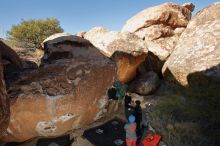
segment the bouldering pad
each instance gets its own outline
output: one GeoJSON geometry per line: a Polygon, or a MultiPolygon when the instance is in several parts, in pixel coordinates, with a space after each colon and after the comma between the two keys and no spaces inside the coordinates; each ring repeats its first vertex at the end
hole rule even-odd
{"type": "Polygon", "coordinates": [[[161,137],[160,135],[156,134],[148,134],[142,141],[139,146],[157,146],[160,141],[161,137]]]}
{"type": "Polygon", "coordinates": [[[85,131],[84,132],[83,137],[87,139],[95,146],[126,146],[125,137],[126,137],[124,129],[125,122],[118,118],[115,118],[107,122],[102,125],[89,129],[85,131]]]}

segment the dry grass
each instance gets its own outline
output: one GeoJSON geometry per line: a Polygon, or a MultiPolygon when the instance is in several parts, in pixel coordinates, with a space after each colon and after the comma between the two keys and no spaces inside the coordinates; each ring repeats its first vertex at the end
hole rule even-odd
{"type": "Polygon", "coordinates": [[[151,125],[163,136],[163,141],[169,146],[208,146],[206,145],[212,146],[216,146],[218,137],[217,133],[220,129],[216,130],[217,129],[210,129],[210,125],[215,126],[215,123],[210,120],[207,120],[207,118],[215,120],[220,119],[217,117],[212,117],[212,114],[207,115],[207,111],[212,112],[216,112],[210,107],[206,107],[210,109],[204,109],[205,104],[210,105],[210,103],[202,104],[201,97],[199,100],[200,102],[192,97],[184,97],[180,95],[172,95],[170,94],[158,99],[157,104],[151,109],[150,116],[149,120],[151,125]],[[200,104],[204,107],[202,109],[200,104]]]}

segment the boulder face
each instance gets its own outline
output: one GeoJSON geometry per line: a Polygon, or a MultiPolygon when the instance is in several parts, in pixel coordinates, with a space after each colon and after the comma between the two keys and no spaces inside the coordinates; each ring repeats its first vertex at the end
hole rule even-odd
{"type": "Polygon", "coordinates": [[[171,3],[164,3],[164,4],[146,9],[140,12],[129,20],[127,22],[123,28],[122,31],[136,32],[141,29],[144,28],[146,28],[153,25],[154,24],[161,24],[165,23],[167,26],[171,26],[173,28],[182,27],[186,27],[191,16],[191,11],[195,9],[188,9],[189,7],[187,6],[191,5],[191,7],[194,7],[191,3],[187,4],[183,4],[185,5],[181,6],[171,3]]]}
{"type": "Polygon", "coordinates": [[[2,134],[6,130],[8,121],[9,121],[9,101],[7,97],[7,95],[4,79],[3,71],[3,67],[2,60],[0,60],[0,138],[2,134]]]}
{"type": "Polygon", "coordinates": [[[134,53],[128,54],[123,52],[117,51],[112,55],[111,59],[115,62],[116,62],[117,66],[117,79],[123,83],[127,83],[133,79],[134,79],[137,73],[139,67],[144,61],[147,55],[148,54],[142,53],[134,53]]]}
{"type": "Polygon", "coordinates": [[[11,112],[10,121],[7,130],[2,139],[7,142],[16,141],[24,141],[34,137],[41,136],[49,137],[50,136],[59,136],[70,130],[76,129],[93,122],[100,118],[105,114],[108,103],[108,99],[106,95],[107,89],[111,87],[116,77],[116,64],[103,55],[88,41],[78,37],[66,34],[57,34],[48,38],[43,44],[45,51],[44,58],[43,56],[41,67],[34,71],[27,74],[20,75],[17,80],[11,81],[8,91],[11,101],[11,112]]]}
{"type": "Polygon", "coordinates": [[[164,64],[164,62],[162,61],[155,55],[151,52],[148,52],[147,56],[144,62],[139,66],[138,71],[139,74],[144,74],[148,72],[152,71],[158,74],[160,78],[164,77],[162,75],[162,68],[164,64]]]}
{"type": "Polygon", "coordinates": [[[155,72],[151,71],[152,72],[149,72],[145,74],[139,75],[134,81],[133,80],[129,86],[129,91],[142,95],[148,95],[154,92],[158,87],[160,83],[159,77],[158,76],[155,72]]]}
{"type": "Polygon", "coordinates": [[[5,42],[0,41],[1,53],[2,58],[3,62],[10,62],[11,64],[15,64],[17,66],[21,68],[22,67],[22,63],[20,58],[19,57],[15,52],[14,50],[4,43],[5,42]]]}
{"type": "Polygon", "coordinates": [[[177,80],[181,85],[186,86],[192,83],[192,77],[196,78],[195,82],[200,82],[204,84],[208,87],[208,84],[206,83],[207,79],[216,82],[220,83],[220,23],[220,4],[216,3],[198,12],[193,18],[188,25],[186,29],[181,36],[179,41],[175,49],[163,67],[163,72],[165,79],[172,81],[173,80],[177,80]],[[204,77],[206,80],[205,82],[204,77]]]}
{"type": "MultiPolygon", "coordinates": [[[[44,51],[42,49],[30,48],[22,48],[14,47],[13,49],[24,62],[32,62],[32,64],[34,63],[38,65],[40,65],[41,57],[42,59],[44,51]]],[[[23,64],[26,65],[26,63],[23,64]]]]}
{"type": "Polygon", "coordinates": [[[20,68],[22,64],[20,59],[16,53],[7,45],[2,41],[0,39],[0,137],[4,134],[8,124],[10,115],[10,108],[8,96],[6,90],[5,82],[4,77],[4,71],[3,71],[5,67],[6,63],[12,64],[20,68]]]}
{"type": "Polygon", "coordinates": [[[148,51],[148,50],[144,41],[135,35],[131,33],[124,33],[112,31],[110,31],[104,28],[100,27],[96,27],[92,29],[84,34],[84,38],[88,40],[96,47],[107,56],[110,57],[112,56],[115,51],[119,51],[128,53],[137,52],[143,52],[147,53],[148,51]]]}
{"type": "Polygon", "coordinates": [[[117,74],[118,78],[121,82],[126,83],[130,81],[135,77],[138,66],[145,60],[148,50],[144,41],[137,36],[133,34],[128,32],[124,33],[112,31],[110,31],[104,28],[99,27],[95,27],[89,31],[85,34],[84,33],[84,38],[90,41],[95,46],[105,55],[112,58],[116,63],[118,68],[117,74]]]}
{"type": "Polygon", "coordinates": [[[108,60],[105,56],[100,53],[98,49],[97,49],[87,40],[80,37],[71,35],[67,33],[60,33],[53,35],[48,38],[44,41],[43,45],[45,49],[45,54],[42,59],[42,63],[41,65],[49,63],[57,62],[57,60],[67,59],[76,58],[80,60],[88,59],[89,60],[99,60],[103,60],[101,59],[108,60]],[[73,47],[79,49],[80,49],[80,51],[76,51],[76,49],[73,49],[73,47]],[[94,48],[92,49],[87,49],[89,48],[94,48]]]}
{"type": "Polygon", "coordinates": [[[141,38],[144,39],[148,47],[148,50],[152,52],[162,60],[166,60],[173,50],[179,38],[179,37],[184,30],[188,23],[191,17],[191,13],[194,9],[194,5],[190,3],[185,4],[181,6],[171,3],[166,3],[161,5],[149,8],[142,11],[127,21],[122,30],[122,32],[129,32],[134,33],[141,38]]]}

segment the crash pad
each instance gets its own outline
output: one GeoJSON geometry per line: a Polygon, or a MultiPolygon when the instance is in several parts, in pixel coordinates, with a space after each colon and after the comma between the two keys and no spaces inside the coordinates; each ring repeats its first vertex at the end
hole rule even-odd
{"type": "Polygon", "coordinates": [[[83,137],[87,139],[95,146],[126,146],[125,137],[126,136],[125,133],[124,128],[125,122],[118,118],[115,118],[101,125],[87,130],[83,132],[83,137]]]}
{"type": "Polygon", "coordinates": [[[148,134],[141,142],[139,146],[157,146],[160,141],[161,137],[160,135],[156,134],[148,134]]]}

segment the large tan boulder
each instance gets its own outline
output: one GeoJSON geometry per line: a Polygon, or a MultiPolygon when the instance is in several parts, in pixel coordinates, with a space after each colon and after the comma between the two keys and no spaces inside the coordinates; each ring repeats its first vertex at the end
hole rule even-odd
{"type": "Polygon", "coordinates": [[[88,40],[104,54],[108,57],[111,57],[117,64],[118,69],[117,74],[118,74],[118,78],[121,82],[126,83],[130,81],[135,77],[138,66],[145,60],[148,50],[146,45],[144,41],[137,36],[133,34],[128,32],[122,33],[120,32],[110,31],[104,28],[100,27],[96,27],[88,31],[85,35],[84,33],[84,38],[88,40]]]}
{"type": "Polygon", "coordinates": [[[110,31],[107,29],[101,27],[97,27],[93,28],[85,34],[84,33],[84,38],[88,40],[96,47],[102,51],[106,56],[111,57],[115,51],[119,51],[128,53],[137,52],[146,52],[146,54],[148,50],[146,46],[145,42],[135,35],[131,33],[125,32],[127,33],[123,33],[114,31],[110,31]]]}
{"type": "Polygon", "coordinates": [[[49,37],[43,44],[45,50],[45,54],[40,68],[33,72],[20,75],[17,80],[11,81],[8,89],[11,100],[11,112],[10,121],[6,132],[3,136],[2,140],[9,142],[14,141],[24,141],[34,137],[41,136],[46,137],[62,135],[68,131],[82,127],[95,121],[105,115],[108,104],[108,99],[106,95],[107,89],[111,87],[116,77],[116,64],[103,55],[85,39],[67,34],[61,34],[49,37]]]}
{"type": "Polygon", "coordinates": [[[144,28],[146,28],[155,24],[164,24],[164,23],[168,26],[170,26],[174,28],[181,27],[186,27],[191,16],[191,11],[193,11],[193,9],[188,9],[189,7],[187,6],[191,5],[191,7],[195,7],[190,3],[182,5],[184,6],[177,5],[173,3],[164,3],[164,4],[148,8],[140,12],[127,21],[122,30],[123,31],[136,32],[141,29],[144,28]]]}
{"type": "Polygon", "coordinates": [[[191,17],[191,13],[194,9],[194,5],[192,3],[188,3],[181,6],[182,5],[178,5],[171,3],[164,3],[164,4],[149,8],[146,9],[140,12],[127,21],[122,30],[122,32],[130,32],[134,33],[140,37],[141,38],[145,40],[148,47],[148,50],[152,52],[156,55],[162,60],[166,60],[173,50],[179,38],[179,37],[184,30],[188,23],[191,17]]]}
{"type": "Polygon", "coordinates": [[[220,83],[220,66],[219,68],[220,62],[220,3],[216,3],[198,12],[193,18],[188,25],[186,29],[181,36],[179,41],[173,52],[163,67],[163,73],[165,78],[171,81],[175,80],[179,82],[181,85],[185,86],[189,85],[193,82],[198,83],[202,83],[198,85],[200,86],[203,84],[209,87],[208,82],[211,80],[215,82],[220,83]]]}

